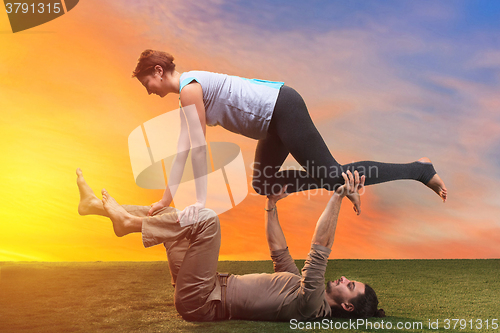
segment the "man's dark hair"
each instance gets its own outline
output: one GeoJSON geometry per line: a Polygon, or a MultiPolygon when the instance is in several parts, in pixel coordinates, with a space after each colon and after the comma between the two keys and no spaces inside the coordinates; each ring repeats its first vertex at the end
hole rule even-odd
{"type": "Polygon", "coordinates": [[[374,290],[369,285],[365,284],[365,292],[351,299],[350,303],[352,303],[354,307],[354,311],[347,311],[342,308],[332,308],[332,317],[351,318],[358,318],[381,317],[385,317],[385,313],[383,309],[377,309],[378,305],[378,299],[374,290]]]}

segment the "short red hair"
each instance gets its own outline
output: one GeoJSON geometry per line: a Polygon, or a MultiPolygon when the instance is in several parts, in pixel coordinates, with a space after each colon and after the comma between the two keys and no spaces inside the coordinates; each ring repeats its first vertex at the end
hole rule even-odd
{"type": "Polygon", "coordinates": [[[142,52],[138,60],[138,64],[132,74],[132,78],[134,77],[146,75],[154,73],[154,67],[159,64],[163,69],[164,72],[171,72],[175,70],[175,64],[173,63],[174,57],[168,53],[161,51],[148,49],[142,52]]]}

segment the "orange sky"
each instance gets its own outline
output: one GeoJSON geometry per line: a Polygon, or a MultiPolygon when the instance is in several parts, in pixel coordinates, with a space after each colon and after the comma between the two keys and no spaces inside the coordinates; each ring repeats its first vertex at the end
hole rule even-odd
{"type": "MultiPolygon", "coordinates": [[[[455,92],[460,103],[474,107],[474,118],[465,112],[449,115],[455,105],[448,105],[443,94],[404,78],[396,64],[386,60],[380,50],[393,49],[405,54],[415,54],[437,42],[415,32],[413,38],[376,30],[347,28],[341,31],[263,30],[257,24],[237,22],[223,15],[219,7],[189,2],[124,7],[105,2],[85,0],[69,13],[44,25],[12,35],[5,12],[0,15],[0,133],[3,143],[0,148],[4,163],[0,165],[2,189],[0,193],[0,260],[84,261],[89,260],[164,260],[163,247],[143,250],[139,234],[118,238],[114,236],[110,222],[100,217],[82,217],[77,214],[78,194],[75,182],[75,168],[81,167],[89,184],[97,191],[104,187],[121,203],[150,205],[161,197],[162,191],[141,189],[134,182],[128,154],[127,138],[131,131],[144,122],[177,107],[177,96],[148,96],[144,88],[130,76],[140,52],[147,48],[167,50],[175,55],[178,71],[197,69],[283,81],[297,89],[305,98],[312,117],[336,158],[343,163],[363,159],[404,162],[430,156],[449,187],[450,199],[444,206],[437,196],[420,184],[406,181],[369,187],[363,198],[363,215],[357,218],[347,203],[343,209],[331,258],[497,258],[500,206],[497,200],[500,170],[494,159],[486,160],[500,140],[500,121],[496,115],[500,103],[497,84],[488,84],[466,79],[458,73],[427,69],[426,82],[455,92]],[[434,105],[443,112],[429,111],[429,104],[434,105]],[[191,16],[205,20],[189,20],[191,16]]],[[[220,216],[223,235],[221,259],[236,260],[268,259],[268,251],[264,235],[263,200],[249,188],[250,194],[240,205],[220,216]]],[[[293,257],[304,258],[308,251],[315,223],[328,199],[328,192],[313,195],[297,194],[279,203],[280,217],[293,257]]],[[[208,141],[233,141],[241,147],[249,176],[256,141],[230,133],[220,128],[209,128],[208,141]]],[[[498,66],[496,49],[480,51],[464,61],[469,67],[498,66]]],[[[445,55],[452,51],[443,48],[434,51],[445,55]]]]}

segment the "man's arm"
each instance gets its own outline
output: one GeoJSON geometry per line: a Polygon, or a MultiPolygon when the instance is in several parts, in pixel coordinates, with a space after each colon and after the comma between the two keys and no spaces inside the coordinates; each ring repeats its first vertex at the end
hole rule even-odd
{"type": "Polygon", "coordinates": [[[288,250],[286,240],[283,232],[279,223],[276,203],[279,200],[289,195],[286,192],[286,186],[276,195],[270,195],[266,201],[265,210],[266,235],[275,272],[288,272],[300,276],[300,273],[295,263],[288,250]]]}
{"type": "Polygon", "coordinates": [[[348,171],[342,175],[346,183],[340,187],[335,191],[318,221],[316,227],[312,240],[312,246],[302,271],[302,277],[300,291],[300,310],[303,315],[308,316],[313,315],[324,302],[325,281],[324,277],[331,248],[333,244],[336,226],[342,200],[346,195],[359,196],[358,190],[364,185],[364,176],[360,178],[356,170],[355,175],[348,171]]]}
{"type": "Polygon", "coordinates": [[[339,213],[343,197],[335,192],[330,199],[325,209],[319,219],[316,225],[315,231],[312,240],[312,244],[321,245],[328,248],[332,248],[339,213]]]}
{"type": "Polygon", "coordinates": [[[346,196],[355,197],[359,197],[358,191],[364,186],[365,176],[359,177],[359,173],[355,171],[354,175],[349,171],[346,173],[341,173],[346,183],[340,187],[335,191],[318,221],[316,227],[312,240],[312,244],[320,245],[331,249],[334,241],[334,237],[337,224],[338,215],[340,210],[342,199],[346,196]]]}
{"type": "Polygon", "coordinates": [[[289,195],[286,192],[286,185],[279,194],[275,195],[269,195],[267,198],[265,208],[265,218],[266,236],[268,243],[270,251],[282,250],[287,248],[287,245],[285,237],[281,227],[279,223],[276,202],[284,198],[289,195]]]}

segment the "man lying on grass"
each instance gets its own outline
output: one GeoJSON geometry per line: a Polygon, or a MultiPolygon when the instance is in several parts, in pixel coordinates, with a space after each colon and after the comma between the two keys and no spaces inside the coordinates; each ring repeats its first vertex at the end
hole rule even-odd
{"type": "Polygon", "coordinates": [[[276,202],[287,196],[285,187],[280,194],[268,196],[266,203],[266,234],[275,270],[275,274],[254,274],[225,276],[216,273],[221,237],[218,216],[210,209],[200,209],[198,222],[183,227],[179,222],[176,208],[166,207],[149,217],[150,206],[119,205],[106,191],[102,189],[102,200],[98,199],[83,177],[82,171],[77,169],[77,179],[80,195],[79,214],[84,215],[93,214],[111,218],[115,234],[120,237],[135,232],[142,233],[143,245],[147,247],[163,243],[167,250],[168,261],[175,290],[175,307],[184,320],[203,321],[235,319],[278,321],[309,320],[333,316],[359,318],[383,316],[383,310],[377,310],[378,300],[372,288],[365,284],[342,277],[335,281],[329,281],[325,289],[325,272],[334,237],[342,199],[347,195],[359,198],[359,191],[364,185],[365,178],[351,172],[343,173],[345,183],[334,192],[316,225],[311,248],[301,274],[289,254],[285,238],[278,220],[276,202]]]}

